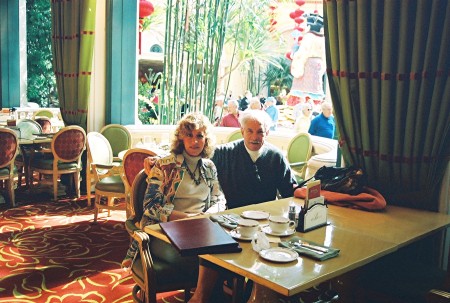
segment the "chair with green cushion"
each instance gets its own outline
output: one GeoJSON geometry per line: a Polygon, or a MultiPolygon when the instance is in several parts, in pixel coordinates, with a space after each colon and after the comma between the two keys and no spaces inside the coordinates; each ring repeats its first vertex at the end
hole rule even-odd
{"type": "Polygon", "coordinates": [[[130,133],[126,127],[122,125],[116,124],[111,124],[103,127],[99,132],[109,141],[114,159],[115,162],[119,162],[122,160],[118,156],[121,151],[127,150],[131,148],[132,139],[130,133]]]}
{"type": "Polygon", "coordinates": [[[189,300],[190,294],[190,290],[196,286],[198,273],[198,257],[181,257],[171,245],[155,238],[150,239],[149,235],[139,228],[139,223],[143,214],[143,201],[147,186],[145,170],[142,170],[137,174],[132,185],[130,204],[129,209],[132,209],[132,216],[126,220],[125,226],[131,237],[139,243],[139,252],[136,257],[131,268],[132,277],[136,284],[132,291],[134,302],[143,303],[156,303],[156,293],[173,291],[181,289],[185,291],[185,303],[189,300]]]}
{"type": "Polygon", "coordinates": [[[101,134],[97,132],[89,132],[87,136],[88,160],[95,182],[95,206],[94,221],[96,223],[100,209],[108,209],[108,215],[110,215],[110,210],[126,210],[126,205],[122,203],[115,204],[115,199],[126,199],[125,186],[121,177],[122,167],[119,163],[113,163],[113,156],[111,147],[108,140],[101,134]],[[102,198],[107,198],[106,202],[102,204],[102,198]]]}
{"type": "MultiPolygon", "coordinates": [[[[76,126],[69,126],[60,130],[53,136],[51,144],[51,150],[48,150],[49,157],[35,157],[36,153],[32,153],[30,161],[30,176],[32,179],[34,170],[42,174],[52,175],[53,191],[53,197],[56,202],[58,195],[58,180],[60,175],[65,174],[72,174],[74,178],[76,196],[80,198],[80,175],[82,167],[81,160],[82,154],[86,147],[86,134],[83,128],[76,126]]],[[[45,152],[47,150],[41,150],[41,152],[45,152]]],[[[29,185],[33,185],[32,181],[29,185]]]]}
{"type": "Polygon", "coordinates": [[[240,129],[239,129],[237,130],[236,130],[230,133],[228,137],[227,138],[226,142],[230,142],[241,139],[243,138],[242,133],[240,129]]]}
{"type": "Polygon", "coordinates": [[[19,145],[17,136],[15,132],[7,128],[0,128],[0,181],[6,181],[6,186],[9,197],[10,204],[11,208],[15,206],[14,179],[17,175],[17,171],[15,167],[14,162],[16,156],[18,152],[18,147],[19,145]]]}
{"type": "Polygon", "coordinates": [[[312,150],[312,143],[310,134],[306,133],[299,133],[290,140],[287,150],[287,159],[291,167],[295,174],[298,183],[302,182],[305,178],[307,162],[310,159],[312,150]]]}

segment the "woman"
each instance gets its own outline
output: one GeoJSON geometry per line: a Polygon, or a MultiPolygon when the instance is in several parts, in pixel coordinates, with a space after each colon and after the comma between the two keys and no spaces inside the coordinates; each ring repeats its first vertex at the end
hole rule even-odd
{"type": "MultiPolygon", "coordinates": [[[[163,158],[157,159],[151,169],[147,171],[148,175],[147,179],[148,185],[144,200],[144,213],[140,223],[140,228],[151,224],[176,220],[205,213],[213,213],[225,210],[226,201],[219,185],[216,168],[213,162],[209,159],[213,153],[214,140],[211,135],[211,125],[207,117],[200,113],[189,113],[180,120],[175,131],[175,137],[172,143],[171,154],[163,158]]],[[[138,247],[133,241],[122,264],[125,268],[130,267],[138,247]]],[[[177,256],[175,250],[169,246],[173,251],[173,256],[177,256]]]]}

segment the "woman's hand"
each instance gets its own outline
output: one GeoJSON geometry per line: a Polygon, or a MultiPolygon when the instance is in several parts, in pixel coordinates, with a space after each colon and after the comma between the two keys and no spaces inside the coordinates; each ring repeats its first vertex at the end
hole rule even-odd
{"type": "Polygon", "coordinates": [[[148,157],[144,159],[144,169],[146,174],[149,175],[151,170],[155,164],[158,159],[158,157],[154,156],[150,157],[148,157]]]}

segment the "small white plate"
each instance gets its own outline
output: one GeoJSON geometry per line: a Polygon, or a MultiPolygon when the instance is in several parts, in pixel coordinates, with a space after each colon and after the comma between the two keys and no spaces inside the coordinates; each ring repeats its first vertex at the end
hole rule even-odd
{"type": "Polygon", "coordinates": [[[259,251],[259,254],[262,258],[267,260],[270,261],[281,263],[290,262],[296,260],[299,256],[297,252],[286,248],[278,247],[268,249],[259,251]]]}
{"type": "Polygon", "coordinates": [[[230,231],[230,235],[235,239],[239,240],[250,241],[252,240],[252,237],[244,237],[234,229],[230,231]]]}
{"type": "Polygon", "coordinates": [[[246,211],[242,212],[241,216],[248,219],[260,220],[264,220],[269,218],[270,214],[268,212],[262,211],[246,211]]]}
{"type": "Polygon", "coordinates": [[[261,230],[265,233],[274,236],[281,236],[281,237],[285,236],[289,236],[295,233],[296,230],[294,229],[288,229],[282,233],[280,233],[272,231],[269,225],[265,225],[261,227],[261,230]]]}

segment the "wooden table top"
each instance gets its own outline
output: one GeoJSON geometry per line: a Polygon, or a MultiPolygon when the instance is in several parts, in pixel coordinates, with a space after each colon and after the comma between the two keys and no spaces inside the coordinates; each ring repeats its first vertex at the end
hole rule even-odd
{"type": "MultiPolygon", "coordinates": [[[[243,249],[241,253],[206,255],[200,257],[224,268],[246,277],[283,295],[290,296],[323,282],[369,263],[402,247],[450,225],[450,215],[440,214],[393,206],[388,206],[385,212],[375,213],[329,205],[328,218],[329,225],[304,233],[297,232],[296,235],[308,240],[331,247],[340,249],[340,256],[323,261],[317,261],[302,255],[295,261],[288,263],[275,263],[262,259],[257,252],[253,251],[250,242],[239,241],[243,249]]],[[[240,214],[246,210],[259,210],[266,211],[273,215],[282,215],[287,216],[289,205],[293,203],[299,207],[304,204],[302,200],[294,198],[289,198],[233,209],[225,212],[240,214]]],[[[145,228],[146,233],[168,241],[157,224],[145,228]]],[[[271,243],[271,247],[277,247],[278,243],[271,243]]],[[[283,242],[291,237],[282,237],[283,242]]],[[[261,224],[268,223],[263,220],[261,224]]]]}

